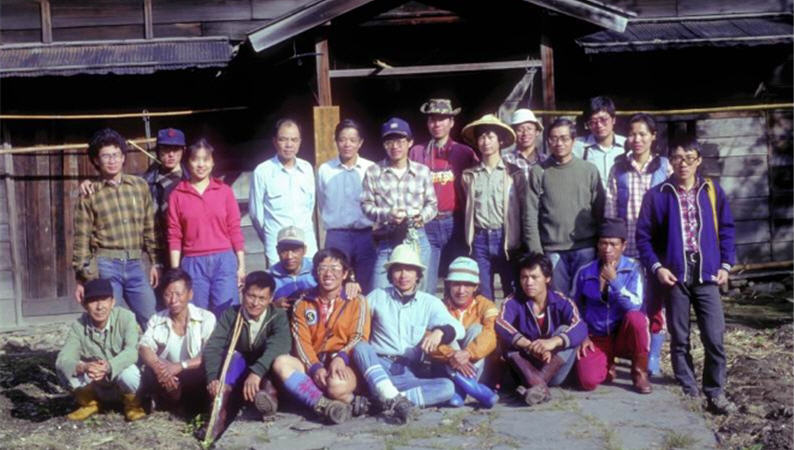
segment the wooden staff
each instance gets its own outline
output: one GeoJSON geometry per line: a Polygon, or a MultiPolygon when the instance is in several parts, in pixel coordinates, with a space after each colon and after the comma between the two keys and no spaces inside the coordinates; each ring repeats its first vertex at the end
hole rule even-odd
{"type": "Polygon", "coordinates": [[[229,365],[233,356],[237,342],[243,326],[242,311],[243,306],[241,305],[236,318],[232,337],[222,368],[219,379],[220,383],[220,387],[213,400],[210,418],[203,444],[204,448],[209,448],[215,438],[214,431],[215,423],[223,402],[223,392],[225,388],[225,380],[229,365]]]}

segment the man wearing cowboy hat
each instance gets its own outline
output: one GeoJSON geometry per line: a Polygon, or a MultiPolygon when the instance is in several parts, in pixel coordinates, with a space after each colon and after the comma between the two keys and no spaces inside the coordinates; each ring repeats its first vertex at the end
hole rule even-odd
{"type": "Polygon", "coordinates": [[[530,109],[523,108],[515,110],[511,118],[511,125],[516,134],[516,144],[513,150],[507,151],[502,155],[505,161],[510,163],[520,168],[524,173],[525,178],[528,178],[529,171],[531,167],[541,162],[545,159],[545,155],[541,155],[536,146],[538,138],[542,134],[543,128],[541,123],[530,109]]]}
{"type": "Polygon", "coordinates": [[[507,263],[511,256],[519,252],[527,236],[526,180],[520,168],[502,160],[500,149],[515,143],[514,131],[491,113],[465,126],[462,132],[464,140],[478,147],[482,160],[480,164],[463,172],[463,186],[467,196],[465,212],[465,236],[473,257],[479,265],[480,290],[485,297],[494,299],[493,274],[499,273],[504,297],[513,292],[514,269],[507,263]]]}
{"type": "Polygon", "coordinates": [[[403,244],[396,247],[385,265],[390,283],[390,287],[375,289],[368,297],[371,314],[371,332],[369,342],[361,341],[353,349],[353,360],[366,381],[370,391],[384,409],[392,411],[394,417],[404,422],[413,416],[413,406],[422,407],[448,403],[455,394],[455,386],[448,377],[432,378],[420,376],[423,356],[435,352],[441,344],[447,345],[464,337],[464,330],[459,321],[454,319],[438,298],[417,290],[418,283],[426,269],[412,245],[403,244]]]}
{"type": "Polygon", "coordinates": [[[450,265],[445,282],[446,286],[444,304],[453,317],[460,321],[465,330],[464,338],[445,345],[440,345],[432,357],[443,373],[449,373],[456,386],[456,395],[449,403],[454,406],[461,406],[467,394],[478,400],[484,407],[491,408],[499,397],[489,388],[479,382],[484,372],[486,360],[496,349],[495,321],[499,311],[492,301],[477,293],[479,282],[479,271],[477,263],[473,259],[463,256],[455,259],[450,265]]]}
{"type": "Polygon", "coordinates": [[[473,150],[468,146],[454,141],[449,134],[455,123],[454,118],[460,112],[460,108],[453,109],[450,99],[437,98],[429,100],[421,106],[420,111],[427,116],[427,126],[431,139],[426,145],[417,145],[412,148],[409,155],[410,159],[428,166],[432,174],[433,184],[438,201],[438,215],[424,226],[430,245],[430,258],[425,283],[429,292],[434,294],[437,283],[438,271],[442,254],[453,257],[462,252],[462,248],[455,244],[463,234],[463,209],[464,199],[461,182],[462,171],[474,166],[478,160],[473,150]]]}

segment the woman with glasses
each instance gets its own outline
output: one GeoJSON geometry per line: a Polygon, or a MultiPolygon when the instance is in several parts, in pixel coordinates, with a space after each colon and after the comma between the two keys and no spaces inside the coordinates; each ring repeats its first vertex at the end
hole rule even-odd
{"type": "Polygon", "coordinates": [[[193,301],[196,306],[210,310],[218,316],[229,306],[239,303],[238,287],[245,277],[244,252],[244,240],[240,226],[240,214],[238,205],[232,189],[220,180],[210,176],[214,167],[213,147],[203,138],[189,147],[187,155],[190,179],[181,181],[169,198],[168,240],[172,267],[180,267],[190,275],[193,281],[193,301]]]}

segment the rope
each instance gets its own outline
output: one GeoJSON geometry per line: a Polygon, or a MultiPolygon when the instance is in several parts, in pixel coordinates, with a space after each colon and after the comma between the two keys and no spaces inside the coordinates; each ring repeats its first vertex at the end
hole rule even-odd
{"type": "MultiPolygon", "coordinates": [[[[0,150],[0,155],[7,154],[19,154],[50,151],[67,150],[81,150],[89,148],[87,143],[75,143],[73,144],[49,145],[44,145],[4,149],[0,150]]],[[[139,138],[141,139],[128,140],[126,141],[151,158],[156,160],[156,158],[141,148],[138,144],[148,144],[157,142],[155,138],[139,138]]]]}
{"type": "Polygon", "coordinates": [[[0,114],[0,120],[79,120],[102,119],[119,119],[153,117],[163,117],[184,116],[216,112],[235,111],[249,109],[245,106],[232,107],[191,110],[182,110],[158,112],[125,113],[107,114],[88,114],[66,115],[35,115],[13,114],[0,114]]]}

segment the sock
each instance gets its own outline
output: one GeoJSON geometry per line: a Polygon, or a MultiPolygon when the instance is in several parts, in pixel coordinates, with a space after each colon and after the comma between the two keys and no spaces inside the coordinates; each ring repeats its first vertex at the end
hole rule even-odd
{"type": "Polygon", "coordinates": [[[305,374],[295,370],[284,382],[286,388],[292,395],[309,408],[313,408],[323,396],[323,394],[309,377],[305,374]]]}
{"type": "Polygon", "coordinates": [[[415,387],[402,392],[404,396],[410,400],[414,405],[421,408],[424,407],[424,401],[422,392],[421,387],[415,387]]]}
{"type": "Polygon", "coordinates": [[[399,392],[390,379],[384,369],[379,363],[368,368],[365,373],[364,376],[371,388],[372,388],[382,397],[387,400],[391,399],[397,396],[399,392]]]}

